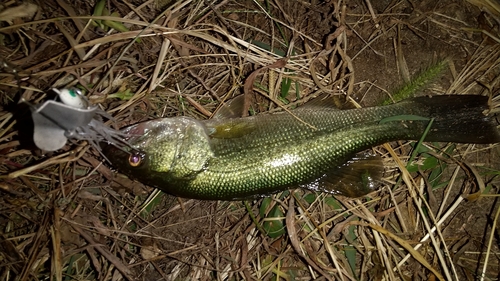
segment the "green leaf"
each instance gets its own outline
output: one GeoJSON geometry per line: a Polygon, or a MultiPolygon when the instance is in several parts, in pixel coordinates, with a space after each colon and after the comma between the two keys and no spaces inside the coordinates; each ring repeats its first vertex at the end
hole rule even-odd
{"type": "MultiPolygon", "coordinates": [[[[94,10],[92,15],[95,16],[102,16],[106,5],[106,0],[99,0],[96,4],[94,8],[94,10]]],[[[103,26],[101,20],[94,20],[94,21],[99,27],[103,28],[103,26]]]]}
{"type": "MultiPolygon", "coordinates": [[[[431,173],[428,179],[431,184],[433,190],[434,189],[440,188],[442,184],[441,180],[443,173],[443,171],[447,168],[448,164],[445,162],[439,161],[439,165],[436,166],[431,173]]],[[[456,145],[454,144],[448,147],[444,153],[441,153],[442,156],[448,158],[448,154],[450,156],[455,149],[456,145]]]]}
{"type": "Polygon", "coordinates": [[[150,214],[154,207],[160,204],[162,200],[162,196],[163,195],[159,194],[156,196],[146,205],[141,213],[141,215],[144,219],[145,218],[150,214]]]}
{"type": "MultiPolygon", "coordinates": [[[[103,24],[109,27],[121,32],[126,32],[130,30],[121,23],[116,21],[107,20],[103,20],[103,24]]],[[[137,40],[139,40],[138,38],[137,40]]]]}
{"type": "Polygon", "coordinates": [[[278,204],[276,204],[271,210],[265,220],[263,224],[263,228],[266,232],[267,235],[272,238],[277,238],[281,236],[285,233],[284,220],[284,214],[278,204]]]}
{"type": "Polygon", "coordinates": [[[261,218],[262,218],[266,217],[266,213],[269,207],[269,206],[272,202],[272,198],[270,197],[266,197],[262,199],[261,204],[259,211],[259,214],[261,218]]]}
{"type": "Polygon", "coordinates": [[[326,204],[332,208],[332,209],[336,210],[340,210],[342,209],[342,205],[333,197],[326,197],[324,200],[326,204]]]}
{"type": "Polygon", "coordinates": [[[134,95],[134,93],[129,90],[131,89],[126,89],[125,91],[117,92],[113,94],[108,95],[107,99],[108,98],[119,98],[121,100],[130,100],[134,95]]]}
{"type": "Polygon", "coordinates": [[[448,65],[448,61],[446,59],[438,62],[439,63],[434,64],[420,72],[419,74],[412,78],[410,82],[404,85],[399,89],[392,93],[392,99],[386,99],[381,105],[386,105],[406,99],[413,96],[418,92],[422,90],[423,88],[442,74],[448,65]]]}
{"type": "Polygon", "coordinates": [[[312,193],[308,193],[310,194],[306,194],[303,198],[308,204],[312,204],[316,199],[316,194],[312,193]]]}
{"type": "Polygon", "coordinates": [[[413,163],[407,166],[407,170],[410,172],[416,172],[420,170],[426,170],[435,168],[439,163],[438,159],[430,155],[425,153],[420,156],[425,158],[420,166],[418,163],[413,163]]]}
{"type": "Polygon", "coordinates": [[[346,239],[350,245],[347,245],[344,249],[344,253],[351,269],[353,276],[356,276],[356,268],[357,270],[356,261],[356,250],[354,246],[351,245],[357,242],[354,242],[357,240],[357,236],[355,232],[356,227],[354,225],[350,225],[352,226],[349,226],[347,236],[346,234],[346,239]]]}
{"type": "Polygon", "coordinates": [[[287,97],[292,83],[292,80],[289,78],[284,78],[283,80],[282,78],[281,84],[280,97],[284,99],[287,97]]]}

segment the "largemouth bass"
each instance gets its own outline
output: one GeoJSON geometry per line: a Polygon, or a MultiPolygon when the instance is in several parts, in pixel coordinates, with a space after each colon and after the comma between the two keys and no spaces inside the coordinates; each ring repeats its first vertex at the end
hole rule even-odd
{"type": "Polygon", "coordinates": [[[350,196],[360,196],[372,191],[383,164],[372,156],[360,156],[359,152],[383,143],[398,140],[419,140],[431,121],[430,129],[425,137],[425,141],[476,143],[500,143],[500,136],[496,116],[489,113],[488,98],[483,96],[452,95],[412,98],[392,105],[359,109],[341,110],[314,103],[300,107],[291,113],[262,114],[250,117],[206,120],[201,121],[188,117],[165,118],[140,123],[124,129],[123,133],[131,136],[128,141],[134,149],[124,151],[111,147],[105,149],[106,156],[119,171],[146,184],[180,197],[213,200],[232,200],[266,195],[299,186],[322,191],[350,196]]]}

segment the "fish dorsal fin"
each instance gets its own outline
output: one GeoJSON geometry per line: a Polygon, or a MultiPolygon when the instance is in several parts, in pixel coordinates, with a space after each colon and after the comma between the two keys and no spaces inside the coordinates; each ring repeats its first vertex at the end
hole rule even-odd
{"type": "Polygon", "coordinates": [[[239,138],[244,136],[252,132],[256,129],[256,124],[251,119],[247,118],[235,118],[231,119],[217,120],[217,122],[208,122],[205,124],[208,131],[208,133],[211,138],[226,139],[239,138]]]}
{"type": "Polygon", "coordinates": [[[384,169],[382,158],[370,153],[363,152],[357,154],[349,161],[335,169],[334,169],[312,184],[305,187],[310,189],[351,197],[360,197],[376,190],[380,185],[380,181],[383,175],[384,169]]]}
{"type": "Polygon", "coordinates": [[[235,118],[239,118],[243,116],[244,104],[244,102],[245,98],[243,94],[235,97],[227,101],[220,106],[213,115],[212,119],[220,119],[235,118]]]}
{"type": "Polygon", "coordinates": [[[226,102],[220,107],[218,109],[213,116],[212,120],[208,120],[205,124],[209,135],[212,138],[225,139],[240,138],[252,132],[256,129],[256,124],[250,118],[241,118],[243,115],[245,96],[242,94],[231,99],[226,102]]]}

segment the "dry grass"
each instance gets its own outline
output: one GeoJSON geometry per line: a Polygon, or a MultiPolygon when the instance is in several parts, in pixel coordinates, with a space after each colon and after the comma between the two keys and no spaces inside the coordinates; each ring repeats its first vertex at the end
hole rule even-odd
{"type": "MultiPolygon", "coordinates": [[[[117,4],[112,0],[110,10],[120,15],[93,16],[93,3],[68,4],[61,0],[54,0],[37,7],[37,11],[0,22],[0,57],[3,66],[0,75],[0,202],[0,280],[310,280],[496,280],[500,276],[496,196],[500,166],[498,146],[425,144],[413,162],[423,164],[419,170],[409,162],[414,143],[396,142],[373,149],[385,159],[387,170],[384,188],[362,199],[343,198],[301,190],[293,190],[272,196],[271,201],[233,202],[213,202],[178,199],[153,191],[114,172],[84,143],[67,145],[62,151],[44,155],[30,146],[29,113],[16,103],[21,97],[35,104],[53,96],[46,94],[51,87],[85,87],[88,98],[114,116],[119,127],[158,117],[186,115],[201,119],[210,117],[221,103],[243,92],[245,80],[256,69],[265,68],[255,81],[252,108],[255,112],[275,111],[293,107],[325,92],[363,105],[375,105],[387,98],[389,93],[421,69],[440,59],[448,58],[449,66],[442,78],[436,78],[426,91],[432,93],[474,93],[493,96],[495,102],[500,84],[500,52],[497,11],[491,2],[422,1],[413,7],[405,1],[382,3],[371,1],[328,2],[304,1],[174,1],[117,4]],[[285,68],[267,68],[284,57],[289,57],[285,68]],[[274,235],[266,233],[270,226],[278,227],[274,235]]],[[[16,5],[8,3],[3,9],[11,9],[16,5]]]]}

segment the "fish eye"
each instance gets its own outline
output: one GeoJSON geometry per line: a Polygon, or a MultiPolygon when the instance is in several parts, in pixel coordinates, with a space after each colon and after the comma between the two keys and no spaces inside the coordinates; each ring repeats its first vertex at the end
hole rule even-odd
{"type": "Polygon", "coordinates": [[[145,154],[143,152],[139,151],[132,151],[129,156],[129,165],[132,167],[138,167],[143,163],[145,158],[145,154]]]}

